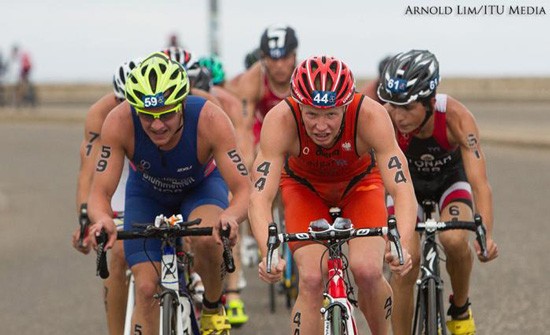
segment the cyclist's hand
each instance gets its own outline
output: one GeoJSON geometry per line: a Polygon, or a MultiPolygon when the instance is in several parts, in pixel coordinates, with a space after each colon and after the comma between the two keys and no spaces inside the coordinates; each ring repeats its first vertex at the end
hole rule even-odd
{"type": "Polygon", "coordinates": [[[406,275],[412,268],[412,260],[410,255],[406,248],[402,247],[403,256],[404,264],[400,266],[398,256],[392,252],[391,247],[391,243],[388,239],[386,242],[385,256],[385,260],[389,265],[390,269],[392,272],[402,276],[406,275]]]}
{"type": "Polygon", "coordinates": [[[232,247],[236,245],[238,236],[238,230],[239,228],[236,217],[228,215],[222,213],[219,219],[218,224],[213,230],[213,234],[214,238],[219,245],[223,245],[222,244],[220,233],[220,229],[225,230],[229,227],[231,229],[229,237],[230,243],[232,247]]]}
{"type": "Polygon", "coordinates": [[[84,235],[82,246],[79,245],[80,235],[80,228],[79,229],[78,227],[72,235],[72,244],[75,249],[82,253],[86,255],[90,252],[91,248],[87,241],[87,236],[89,235],[87,229],[85,236],[84,235]]]}
{"type": "Polygon", "coordinates": [[[487,238],[486,242],[487,248],[487,258],[482,255],[481,249],[478,242],[474,240],[474,248],[475,248],[478,259],[482,262],[488,262],[498,257],[498,247],[497,245],[492,238],[488,237],[487,238]]]}
{"type": "Polygon", "coordinates": [[[94,249],[97,249],[97,242],[96,237],[98,237],[103,229],[108,234],[108,240],[104,247],[106,251],[107,250],[113,247],[114,243],[116,242],[117,234],[117,229],[115,224],[112,219],[108,219],[104,220],[99,220],[89,227],[89,233],[87,237],[87,243],[91,245],[94,249]]]}
{"type": "Polygon", "coordinates": [[[278,264],[272,266],[271,273],[267,273],[266,265],[268,260],[264,256],[259,265],[259,275],[260,279],[268,283],[275,283],[282,279],[282,275],[285,269],[286,262],[283,258],[279,259],[278,264]]]}

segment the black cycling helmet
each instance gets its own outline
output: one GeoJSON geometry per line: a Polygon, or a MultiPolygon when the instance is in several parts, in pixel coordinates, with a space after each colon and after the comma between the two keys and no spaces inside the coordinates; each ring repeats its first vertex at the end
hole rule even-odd
{"type": "Polygon", "coordinates": [[[247,69],[248,69],[259,60],[260,60],[261,56],[261,52],[260,48],[257,48],[253,50],[246,54],[244,62],[246,70],[247,69]]]}
{"type": "Polygon", "coordinates": [[[380,61],[378,65],[378,74],[379,78],[381,78],[384,72],[384,70],[386,66],[392,58],[391,56],[387,56],[380,60],[380,61]]]}
{"type": "Polygon", "coordinates": [[[298,41],[294,29],[289,26],[277,24],[267,28],[262,35],[260,43],[260,49],[262,53],[262,56],[266,56],[275,59],[279,59],[285,57],[295,50],[298,46],[298,41]]]}
{"type": "Polygon", "coordinates": [[[187,71],[189,77],[190,83],[192,88],[197,88],[209,92],[213,84],[212,75],[208,68],[204,66],[201,66],[199,62],[194,62],[196,63],[191,64],[187,71]]]}
{"type": "Polygon", "coordinates": [[[430,97],[435,93],[437,87],[440,82],[439,67],[439,63],[435,56],[427,50],[410,50],[410,51],[397,54],[388,63],[383,72],[377,92],[378,96],[382,101],[398,105],[406,105],[415,101],[430,97]]]}

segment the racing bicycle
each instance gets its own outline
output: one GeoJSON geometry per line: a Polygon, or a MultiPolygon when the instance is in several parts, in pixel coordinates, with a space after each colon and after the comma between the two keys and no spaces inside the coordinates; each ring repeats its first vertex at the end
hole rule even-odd
{"type": "Polygon", "coordinates": [[[421,274],[416,284],[417,290],[413,327],[413,335],[447,335],[447,330],[445,324],[445,316],[443,295],[444,293],[444,283],[440,274],[440,250],[436,240],[437,232],[454,229],[463,229],[474,231],[482,253],[486,256],[486,229],[479,214],[474,215],[474,221],[462,221],[454,220],[442,222],[438,222],[432,218],[433,213],[439,210],[436,202],[429,200],[422,201],[422,207],[424,215],[424,222],[417,223],[416,230],[420,232],[423,236],[421,252],[421,274]]]}
{"type": "Polygon", "coordinates": [[[277,225],[273,223],[269,225],[268,242],[267,273],[271,272],[272,265],[278,261],[276,249],[283,243],[295,241],[313,241],[326,246],[328,253],[328,275],[325,285],[323,296],[323,306],[320,311],[324,319],[323,330],[325,335],[358,335],[357,327],[354,319],[353,308],[357,303],[354,297],[353,288],[349,279],[347,258],[342,251],[342,246],[350,240],[357,237],[378,236],[386,235],[395,247],[400,263],[403,264],[403,255],[396,221],[394,216],[388,217],[388,227],[365,228],[355,229],[350,219],[342,218],[340,208],[333,207],[329,211],[333,220],[332,224],[323,218],[311,222],[307,232],[297,233],[278,233],[277,225]]]}
{"type": "MultiPolygon", "coordinates": [[[[196,219],[192,221],[184,222],[181,215],[174,215],[170,217],[160,215],[155,218],[154,224],[135,224],[134,227],[142,229],[127,231],[119,231],[117,235],[118,240],[155,238],[161,240],[161,266],[159,276],[160,293],[154,296],[159,300],[160,308],[159,334],[164,335],[182,335],[187,334],[200,335],[199,327],[195,313],[192,297],[188,287],[185,274],[189,274],[189,263],[179,250],[177,239],[186,236],[205,236],[212,235],[212,227],[191,227],[200,223],[202,219],[196,219]]],[[[104,245],[107,237],[104,231],[98,240],[97,274],[104,279],[109,276],[104,245]]],[[[229,229],[222,231],[224,270],[231,273],[235,270],[232,253],[228,238],[229,234],[229,229]]],[[[133,276],[131,276],[129,290],[124,334],[131,334],[131,317],[134,306],[134,287],[133,276]]]]}

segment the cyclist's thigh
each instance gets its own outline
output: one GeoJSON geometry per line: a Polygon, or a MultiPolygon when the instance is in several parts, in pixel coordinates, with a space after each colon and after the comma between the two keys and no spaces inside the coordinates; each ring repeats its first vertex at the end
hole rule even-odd
{"type": "MultiPolygon", "coordinates": [[[[124,230],[134,230],[133,224],[153,223],[156,216],[160,214],[169,215],[173,214],[165,207],[161,205],[155,200],[145,196],[139,195],[128,195],[127,193],[125,207],[124,230]]],[[[156,239],[148,239],[146,240],[139,239],[135,240],[124,240],[124,252],[129,266],[132,267],[136,264],[144,262],[155,261],[160,261],[161,257],[160,249],[161,245],[160,240],[156,239]]]]}
{"type": "Polygon", "coordinates": [[[369,228],[386,226],[387,222],[387,211],[385,203],[385,190],[382,181],[378,179],[371,180],[365,179],[357,184],[352,190],[350,190],[343,200],[341,208],[343,217],[351,219],[355,228],[369,228]]]}
{"type": "MultiPolygon", "coordinates": [[[[453,219],[457,219],[461,221],[473,221],[473,213],[471,205],[471,202],[463,201],[463,199],[456,199],[453,201],[448,203],[440,212],[441,221],[449,221],[453,219]]],[[[447,231],[440,232],[439,236],[439,240],[446,250],[453,246],[462,248],[467,246],[470,232],[466,230],[449,230],[447,231]]]]}
{"type": "MultiPolygon", "coordinates": [[[[284,215],[286,226],[286,231],[289,233],[306,232],[311,221],[323,218],[330,221],[329,207],[316,193],[306,186],[290,178],[285,178],[281,185],[281,190],[283,205],[285,209],[284,215]]],[[[301,246],[310,244],[314,242],[293,242],[289,244],[293,251],[301,246]]]]}
{"type": "Polygon", "coordinates": [[[323,286],[322,283],[322,279],[327,270],[326,249],[324,246],[317,244],[310,244],[308,245],[302,245],[295,251],[293,255],[298,271],[298,277],[300,281],[300,289],[302,291],[304,284],[312,289],[317,288],[321,291],[323,286]],[[324,253],[324,260],[320,259],[324,253]]]}
{"type": "Polygon", "coordinates": [[[212,226],[213,224],[211,217],[207,210],[205,214],[203,209],[198,211],[203,213],[197,214],[197,211],[200,207],[209,208],[217,207],[220,211],[227,208],[229,204],[228,197],[229,193],[227,185],[217,170],[215,171],[201,182],[198,186],[188,191],[180,206],[181,213],[185,220],[200,218],[202,219],[201,226],[212,226]]]}
{"type": "Polygon", "coordinates": [[[443,220],[447,220],[454,217],[461,219],[467,219],[467,217],[462,217],[460,211],[454,210],[455,203],[462,203],[471,209],[473,208],[472,201],[472,192],[470,184],[465,181],[459,180],[454,182],[444,189],[441,194],[439,202],[440,214],[442,216],[446,214],[450,214],[446,219],[442,217],[443,220]]]}

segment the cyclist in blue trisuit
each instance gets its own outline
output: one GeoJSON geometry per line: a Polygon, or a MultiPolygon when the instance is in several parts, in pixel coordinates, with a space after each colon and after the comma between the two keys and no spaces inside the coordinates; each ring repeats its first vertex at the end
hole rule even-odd
{"type": "MultiPolygon", "coordinates": [[[[202,278],[205,288],[201,321],[201,334],[206,335],[229,335],[230,326],[220,301],[223,281],[221,270],[222,259],[220,229],[232,228],[230,238],[234,245],[238,225],[246,216],[251,181],[236,144],[235,132],[227,115],[219,108],[202,98],[188,95],[190,88],[188,77],[182,65],[157,52],[152,54],[130,73],[126,86],[126,101],[115,108],[108,116],[102,128],[101,147],[88,204],[91,220],[90,235],[97,235],[105,228],[109,238],[105,248],[111,248],[117,238],[109,201],[120,176],[125,155],[132,163],[127,183],[124,228],[132,229],[133,224],[152,222],[157,214],[169,215],[181,213],[185,220],[202,219],[201,226],[214,226],[214,237],[194,238],[193,247],[196,262],[195,268],[202,278]],[[234,195],[228,202],[228,190],[234,195]]],[[[159,308],[154,296],[158,291],[158,272],[160,257],[160,240],[149,240],[145,246],[142,240],[124,242],[126,259],[135,277],[136,289],[136,304],[132,321],[132,331],[136,333],[151,334],[158,332],[159,308]],[[149,259],[154,261],[157,269],[151,266],[149,259]]],[[[95,246],[95,239],[89,240],[95,246]]]]}

